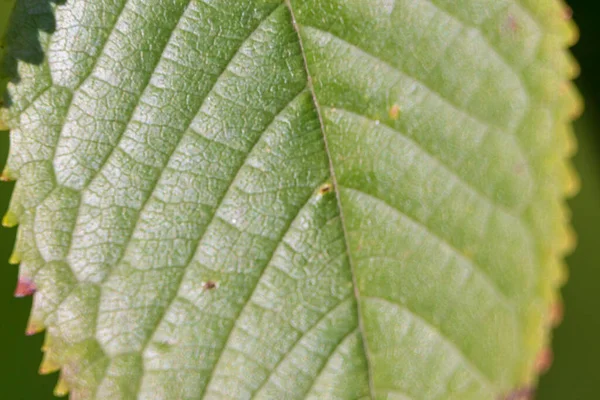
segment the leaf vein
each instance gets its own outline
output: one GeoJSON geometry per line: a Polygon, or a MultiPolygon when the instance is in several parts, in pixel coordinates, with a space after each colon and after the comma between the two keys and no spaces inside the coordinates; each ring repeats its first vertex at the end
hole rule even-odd
{"type": "MultiPolygon", "coordinates": [[[[288,359],[289,353],[295,349],[306,336],[309,333],[317,327],[319,323],[323,321],[328,317],[341,308],[351,297],[346,297],[326,312],[305,332],[298,336],[298,338],[292,343],[290,347],[290,351],[286,355],[282,356],[278,362],[274,365],[269,374],[263,381],[259,387],[253,391],[252,397],[259,393],[264,386],[268,383],[270,379],[275,373],[278,369],[281,364],[288,359]]],[[[309,389],[306,393],[310,392],[310,387],[309,389]]]]}
{"type": "Polygon", "coordinates": [[[392,307],[405,310],[411,317],[434,332],[435,332],[438,337],[443,340],[452,351],[459,356],[465,366],[469,370],[489,389],[491,393],[499,393],[491,378],[485,374],[482,370],[471,358],[467,357],[462,349],[436,326],[431,324],[405,305],[399,304],[392,300],[378,296],[364,296],[365,299],[386,304],[392,307]]]}
{"type": "Polygon", "coordinates": [[[355,192],[362,196],[367,196],[375,201],[384,205],[407,219],[413,224],[424,230],[427,234],[436,239],[439,243],[448,248],[456,257],[465,262],[473,268],[473,270],[478,272],[481,276],[489,285],[490,291],[503,303],[513,309],[516,307],[513,301],[500,287],[496,281],[486,272],[484,268],[465,256],[462,252],[446,239],[433,232],[429,227],[406,213],[382,199],[372,194],[363,191],[357,188],[346,186],[339,186],[344,189],[355,192]]]}
{"type": "MultiPolygon", "coordinates": [[[[484,126],[497,129],[504,134],[509,135],[503,128],[482,119],[471,112],[461,107],[438,91],[435,90],[429,85],[422,80],[409,74],[379,57],[365,50],[361,47],[329,31],[313,26],[305,24],[301,27],[328,35],[340,42],[342,42],[366,56],[375,60],[381,64],[401,75],[409,78],[418,83],[455,110],[457,112],[466,116],[484,126]]],[[[531,171],[531,167],[528,160],[526,167],[527,171],[531,171]]],[[[521,147],[520,150],[521,154],[526,154],[521,147]]],[[[511,132],[510,137],[515,137],[514,132],[511,132]]],[[[520,126],[519,122],[516,126],[520,126]]]]}
{"type": "Polygon", "coordinates": [[[309,68],[298,22],[297,22],[293,7],[290,0],[284,0],[289,10],[294,29],[297,33],[304,63],[305,71],[307,76],[308,84],[319,119],[325,149],[328,158],[333,187],[335,191],[343,234],[345,241],[345,246],[352,277],[353,290],[357,305],[359,328],[362,338],[362,342],[368,369],[369,392],[372,400],[376,399],[375,390],[373,380],[372,366],[366,333],[364,326],[363,317],[361,311],[360,294],[358,288],[355,269],[352,259],[349,247],[348,238],[339,192],[339,188],[332,159],[333,160],[328,143],[321,111],[317,96],[313,85],[312,78],[309,68]]]}
{"type": "MultiPolygon", "coordinates": [[[[438,164],[463,186],[470,190],[475,194],[483,201],[487,203],[494,208],[498,209],[502,213],[514,218],[519,219],[519,216],[505,206],[499,203],[485,193],[473,184],[469,182],[456,171],[450,167],[425,148],[416,140],[403,133],[397,129],[383,121],[379,121],[379,126],[383,126],[393,132],[399,135],[423,153],[433,162],[438,164]]],[[[335,111],[349,114],[369,121],[375,124],[376,122],[373,118],[344,108],[335,107],[335,111]]],[[[334,109],[331,107],[323,107],[325,108],[334,109]]]]}

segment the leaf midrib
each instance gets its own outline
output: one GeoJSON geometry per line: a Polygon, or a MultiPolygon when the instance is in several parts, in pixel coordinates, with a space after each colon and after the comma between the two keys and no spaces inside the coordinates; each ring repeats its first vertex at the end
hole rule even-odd
{"type": "Polygon", "coordinates": [[[353,292],[356,303],[358,326],[361,336],[362,346],[366,361],[369,386],[369,393],[371,400],[376,400],[376,394],[372,366],[372,360],[367,341],[366,331],[364,325],[364,319],[361,310],[361,295],[358,288],[355,266],[353,262],[350,250],[346,224],[341,201],[339,187],[326,134],[320,106],[314,87],[312,77],[310,72],[302,38],[293,7],[290,0],[284,0],[284,3],[287,7],[290,13],[292,26],[298,37],[298,41],[303,59],[303,63],[307,79],[307,85],[310,91],[319,122],[321,133],[323,138],[324,148],[327,156],[333,188],[337,203],[348,263],[352,279],[353,292]]]}

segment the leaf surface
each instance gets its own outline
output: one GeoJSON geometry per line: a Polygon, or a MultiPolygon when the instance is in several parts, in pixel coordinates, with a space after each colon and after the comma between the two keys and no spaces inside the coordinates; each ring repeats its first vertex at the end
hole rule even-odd
{"type": "Polygon", "coordinates": [[[11,150],[5,178],[19,178],[4,225],[21,224],[13,261],[20,261],[20,287],[36,288],[29,333],[47,328],[43,373],[62,368],[57,394],[70,390],[73,399],[498,399],[536,383],[536,356],[548,342],[550,309],[562,278],[561,259],[571,246],[563,199],[576,185],[565,160],[572,151],[569,121],[580,107],[569,81],[576,69],[565,48],[574,40],[574,29],[559,1],[437,0],[225,0],[221,1],[143,0],[69,1],[58,6],[35,0],[16,4],[5,69],[19,75],[9,87],[9,105],[1,115],[11,129],[11,150]]]}

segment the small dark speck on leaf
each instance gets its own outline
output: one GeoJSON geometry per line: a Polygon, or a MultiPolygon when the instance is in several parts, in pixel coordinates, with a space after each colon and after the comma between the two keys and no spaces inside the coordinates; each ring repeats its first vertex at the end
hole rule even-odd
{"type": "Polygon", "coordinates": [[[324,183],[319,189],[319,193],[320,195],[324,195],[332,191],[333,188],[331,183],[324,183]]]}
{"type": "Polygon", "coordinates": [[[218,288],[218,283],[214,281],[213,281],[202,282],[202,286],[204,290],[212,290],[218,288]]]}
{"type": "Polygon", "coordinates": [[[392,105],[389,111],[389,117],[393,120],[397,120],[400,114],[400,106],[396,104],[395,104],[393,105],[392,105]]]}
{"type": "Polygon", "coordinates": [[[524,162],[518,162],[514,167],[514,171],[516,175],[522,175],[527,172],[527,164],[524,162]]]}
{"type": "Polygon", "coordinates": [[[514,15],[510,14],[509,14],[507,19],[507,23],[508,27],[512,32],[516,32],[519,30],[519,26],[517,21],[514,15]]]}

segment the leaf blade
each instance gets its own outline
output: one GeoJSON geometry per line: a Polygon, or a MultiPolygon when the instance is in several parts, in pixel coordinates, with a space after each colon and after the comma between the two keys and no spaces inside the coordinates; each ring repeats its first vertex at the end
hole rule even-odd
{"type": "Polygon", "coordinates": [[[484,1],[473,1],[458,12],[445,1],[351,3],[330,1],[187,3],[176,1],[147,2],[130,0],[92,6],[84,2],[55,7],[59,31],[44,38],[49,60],[35,67],[20,63],[24,84],[10,86],[16,102],[8,113],[14,136],[9,169],[20,178],[10,211],[22,220],[16,252],[22,254],[21,275],[39,282],[31,325],[48,327],[48,365],[63,364],[63,375],[77,398],[302,398],[326,394],[332,398],[496,398],[534,380],[533,358],[546,340],[546,306],[555,299],[556,263],[565,250],[562,222],[549,224],[541,210],[559,216],[564,190],[551,172],[564,176],[560,146],[545,143],[562,140],[564,106],[536,73],[543,64],[545,77],[564,82],[566,68],[561,39],[537,32],[546,46],[539,55],[530,45],[538,23],[526,8],[512,2],[495,3],[494,13],[480,13],[484,1]],[[558,135],[535,142],[542,132],[543,112],[559,122],[558,135]],[[68,46],[68,37],[78,30],[83,38],[81,48],[68,46]],[[491,22],[499,24],[501,34],[482,28],[491,22]],[[99,26],[84,26],[98,16],[99,26]]]}

